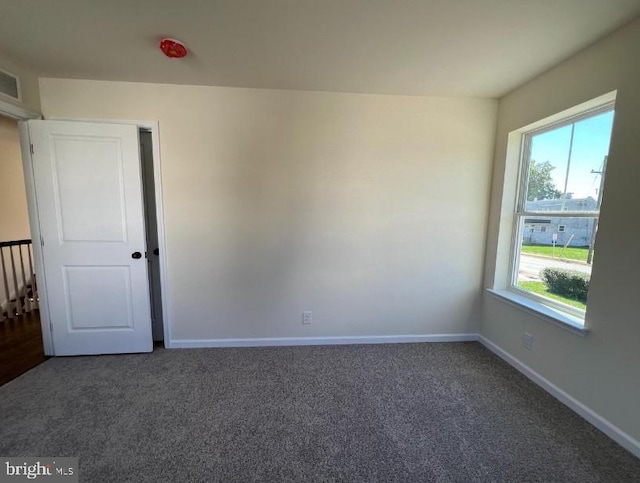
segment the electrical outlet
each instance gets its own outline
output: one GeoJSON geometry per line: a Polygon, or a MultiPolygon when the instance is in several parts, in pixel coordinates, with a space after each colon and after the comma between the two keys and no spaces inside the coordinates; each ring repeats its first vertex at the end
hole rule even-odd
{"type": "Polygon", "coordinates": [[[310,311],[303,311],[302,316],[302,324],[307,325],[308,325],[312,323],[312,312],[310,311]]]}
{"type": "Polygon", "coordinates": [[[523,338],[523,343],[524,347],[528,350],[533,350],[534,338],[533,334],[526,332],[525,331],[523,338]]]}

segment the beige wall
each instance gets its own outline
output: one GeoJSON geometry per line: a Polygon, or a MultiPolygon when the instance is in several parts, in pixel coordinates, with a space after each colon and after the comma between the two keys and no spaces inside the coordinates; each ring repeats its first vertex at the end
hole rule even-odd
{"type": "Polygon", "coordinates": [[[30,238],[30,231],[20,145],[17,125],[17,121],[0,116],[0,241],[9,241],[30,238]]]}
{"type": "MultiPolygon", "coordinates": [[[[496,260],[500,267],[508,254],[503,241],[510,233],[498,235],[500,218],[508,218],[501,208],[508,205],[508,196],[503,197],[507,135],[512,131],[591,99],[617,89],[616,117],[610,152],[597,244],[598,255],[593,270],[586,320],[591,332],[582,338],[527,314],[485,294],[481,334],[636,439],[640,439],[640,414],[638,410],[640,399],[640,321],[638,300],[640,295],[640,222],[638,216],[640,205],[640,68],[640,18],[620,30],[506,96],[500,102],[485,280],[488,287],[501,278],[501,274],[495,274],[496,260]],[[526,330],[535,336],[534,351],[524,350],[521,339],[526,330]]],[[[507,165],[507,173],[515,168],[507,165]]]]}
{"type": "Polygon", "coordinates": [[[36,73],[19,65],[3,54],[0,54],[0,69],[4,70],[16,76],[20,79],[22,102],[15,101],[8,97],[0,96],[1,100],[12,103],[36,112],[40,112],[40,100],[38,80],[36,73]]]}
{"type": "Polygon", "coordinates": [[[46,117],[159,120],[165,212],[171,328],[173,339],[192,339],[465,333],[476,331],[478,298],[480,292],[497,102],[490,100],[364,95],[48,79],[41,79],[42,108],[46,117]],[[301,325],[301,311],[313,310],[313,325],[301,325]]]}

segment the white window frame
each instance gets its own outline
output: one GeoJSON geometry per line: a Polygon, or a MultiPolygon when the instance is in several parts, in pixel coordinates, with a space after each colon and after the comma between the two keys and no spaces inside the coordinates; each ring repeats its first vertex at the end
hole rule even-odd
{"type": "Polygon", "coordinates": [[[595,211],[529,211],[525,209],[531,149],[531,141],[533,137],[595,116],[615,109],[615,99],[607,102],[560,119],[544,124],[540,124],[534,129],[522,131],[515,208],[513,215],[513,231],[511,239],[511,251],[509,264],[508,291],[559,311],[579,320],[584,324],[586,311],[539,295],[522,289],[517,286],[519,262],[521,253],[522,240],[520,236],[524,227],[525,218],[530,217],[569,218],[586,218],[595,219],[598,224],[600,213],[600,207],[595,211]]]}

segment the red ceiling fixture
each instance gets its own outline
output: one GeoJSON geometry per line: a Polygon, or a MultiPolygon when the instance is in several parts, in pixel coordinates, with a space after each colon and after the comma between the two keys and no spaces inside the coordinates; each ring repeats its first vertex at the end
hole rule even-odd
{"type": "Polygon", "coordinates": [[[163,38],[160,43],[160,49],[167,57],[172,58],[182,58],[186,56],[188,52],[186,46],[181,42],[175,39],[167,38],[163,38]]]}

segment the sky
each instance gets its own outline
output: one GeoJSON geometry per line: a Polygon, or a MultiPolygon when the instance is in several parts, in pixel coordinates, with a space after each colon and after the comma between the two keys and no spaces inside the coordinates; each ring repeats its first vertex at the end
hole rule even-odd
{"type": "MultiPolygon", "coordinates": [[[[613,111],[609,111],[576,123],[574,132],[567,186],[567,192],[573,194],[573,198],[583,198],[590,196],[597,200],[600,184],[600,175],[591,173],[591,170],[602,171],[604,156],[608,154],[614,115],[613,111]]],[[[555,167],[551,174],[558,190],[564,192],[565,181],[567,174],[567,167],[569,156],[572,125],[568,125],[554,130],[536,135],[532,137],[531,159],[541,162],[548,161],[555,167]]]]}

